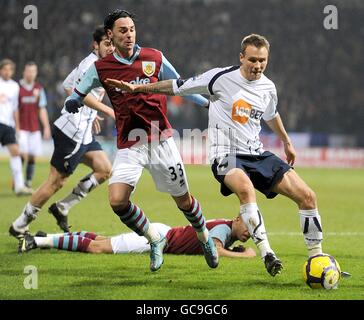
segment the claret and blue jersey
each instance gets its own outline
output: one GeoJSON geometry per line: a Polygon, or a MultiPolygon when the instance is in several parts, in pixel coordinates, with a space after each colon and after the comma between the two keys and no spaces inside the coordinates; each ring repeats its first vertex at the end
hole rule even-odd
{"type": "MultiPolygon", "coordinates": [[[[131,82],[137,84],[146,84],[169,79],[178,79],[179,75],[173,66],[164,56],[161,52],[155,49],[141,47],[135,44],[134,53],[130,59],[126,59],[119,56],[115,53],[111,54],[106,57],[95,62],[87,71],[75,88],[75,92],[71,95],[71,99],[80,99],[84,97],[94,88],[104,86],[113,106],[116,118],[117,136],[118,137],[117,144],[119,149],[128,148],[137,142],[129,139],[129,133],[134,129],[142,129],[147,133],[149,141],[159,138],[162,133],[165,139],[172,135],[171,126],[167,118],[167,111],[166,96],[158,94],[133,94],[122,92],[118,88],[113,88],[105,84],[105,79],[110,78],[131,82]],[[158,133],[156,138],[151,129],[151,127],[158,133]]],[[[206,106],[208,103],[207,99],[199,95],[192,95],[187,98],[202,106],[206,106]]]]}

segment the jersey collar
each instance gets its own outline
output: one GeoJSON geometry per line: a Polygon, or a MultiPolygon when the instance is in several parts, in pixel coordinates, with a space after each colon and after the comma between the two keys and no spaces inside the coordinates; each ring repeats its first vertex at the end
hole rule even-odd
{"type": "Polygon", "coordinates": [[[26,90],[30,91],[34,88],[35,82],[34,82],[30,84],[24,81],[26,80],[22,79],[19,82],[21,86],[23,86],[26,90]]]}
{"type": "Polygon", "coordinates": [[[115,51],[113,54],[114,58],[118,60],[120,62],[124,64],[131,65],[136,59],[138,57],[141,50],[141,47],[137,44],[135,44],[133,51],[133,55],[128,59],[120,57],[115,51]]]}

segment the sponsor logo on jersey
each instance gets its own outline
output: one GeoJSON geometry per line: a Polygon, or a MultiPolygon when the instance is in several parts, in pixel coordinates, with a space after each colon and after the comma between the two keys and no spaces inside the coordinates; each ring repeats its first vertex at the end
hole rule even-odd
{"type": "MultiPolygon", "coordinates": [[[[138,84],[136,85],[143,84],[148,84],[150,83],[150,79],[148,78],[142,78],[138,77],[134,80],[129,81],[130,84],[138,84]]],[[[117,92],[127,93],[128,92],[124,91],[119,88],[115,87],[114,90],[117,92]]]]}
{"type": "Polygon", "coordinates": [[[155,66],[156,66],[154,61],[142,61],[142,69],[144,74],[149,77],[153,75],[155,71],[155,66]]]}
{"type": "Polygon", "coordinates": [[[260,120],[264,112],[254,109],[253,106],[248,103],[244,100],[243,99],[239,99],[233,103],[232,114],[232,118],[233,120],[242,124],[246,124],[250,118],[254,120],[260,120]]]}
{"type": "Polygon", "coordinates": [[[32,96],[25,96],[21,97],[21,102],[25,104],[32,104],[37,102],[37,96],[36,98],[33,94],[32,96]]]}
{"type": "Polygon", "coordinates": [[[150,79],[148,78],[142,78],[138,77],[134,80],[130,81],[131,84],[148,84],[150,83],[150,79]]]}

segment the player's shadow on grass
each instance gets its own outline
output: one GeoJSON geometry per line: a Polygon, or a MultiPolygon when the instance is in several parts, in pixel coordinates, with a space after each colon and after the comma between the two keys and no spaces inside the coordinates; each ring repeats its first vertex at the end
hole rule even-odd
{"type": "Polygon", "coordinates": [[[0,192],[0,199],[15,199],[13,198],[20,199],[25,199],[23,198],[27,199],[25,198],[27,197],[17,196],[13,193],[4,193],[0,192]]]}
{"type": "Polygon", "coordinates": [[[72,283],[71,287],[82,287],[86,288],[88,287],[93,288],[96,286],[100,286],[100,287],[104,286],[109,287],[129,287],[133,288],[137,286],[145,286],[147,282],[146,280],[139,280],[141,281],[133,280],[129,280],[121,281],[119,280],[115,281],[111,281],[111,280],[115,280],[115,277],[112,279],[109,276],[107,279],[99,280],[101,279],[95,280],[87,280],[81,281],[79,280],[72,283]]]}
{"type": "Polygon", "coordinates": [[[259,287],[263,287],[267,289],[277,290],[278,289],[298,288],[302,288],[302,284],[301,281],[296,282],[292,282],[286,283],[288,282],[283,283],[278,280],[273,282],[270,278],[266,280],[250,280],[244,281],[244,285],[246,286],[259,287]]]}

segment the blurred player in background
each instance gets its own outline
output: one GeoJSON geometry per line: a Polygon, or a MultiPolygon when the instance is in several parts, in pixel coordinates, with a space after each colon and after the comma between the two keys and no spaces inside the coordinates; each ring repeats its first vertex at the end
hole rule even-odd
{"type": "Polygon", "coordinates": [[[51,133],[46,106],[47,102],[46,96],[43,86],[36,81],[38,70],[37,65],[33,62],[27,62],[24,68],[23,77],[19,82],[20,86],[19,97],[19,124],[20,128],[19,135],[19,147],[23,161],[26,165],[26,174],[25,185],[30,188],[31,187],[35,169],[35,158],[41,154],[42,139],[42,135],[40,130],[39,121],[40,120],[43,130],[43,138],[46,140],[50,139],[51,133]]]}
{"type": "MultiPolygon", "coordinates": [[[[92,125],[97,115],[96,109],[114,118],[113,109],[100,102],[104,95],[104,89],[95,87],[85,99],[85,104],[78,114],[72,114],[63,109],[61,115],[54,123],[53,139],[54,143],[54,151],[50,163],[50,172],[46,181],[38,188],[24,208],[20,216],[10,226],[9,233],[15,237],[23,237],[28,231],[29,224],[36,218],[38,213],[46,202],[63,186],[67,179],[81,162],[93,170],[83,178],[67,197],[50,206],[49,211],[55,217],[60,228],[65,231],[69,231],[67,215],[71,207],[78,203],[84,198],[95,188],[109,178],[111,168],[111,164],[106,154],[94,137],[92,131],[92,125]]],[[[94,49],[71,73],[64,82],[64,88],[69,92],[89,66],[99,59],[113,52],[114,48],[106,36],[103,27],[98,27],[93,34],[94,41],[93,45],[94,49]]]]}
{"type": "MultiPolygon", "coordinates": [[[[66,103],[66,108],[72,112],[78,112],[84,97],[94,88],[102,85],[106,90],[116,113],[117,141],[118,150],[113,165],[112,175],[109,181],[109,201],[113,210],[119,217],[121,221],[138,234],[147,238],[151,245],[150,260],[150,271],[157,271],[163,263],[163,251],[166,244],[166,238],[157,231],[150,223],[143,210],[129,200],[132,193],[138,182],[144,168],[150,172],[159,191],[169,193],[175,201],[177,206],[194,227],[204,251],[207,264],[212,268],[216,268],[218,264],[218,257],[214,243],[209,234],[201,208],[198,200],[191,196],[183,163],[173,138],[171,126],[167,118],[166,96],[151,94],[140,94],[136,95],[126,94],[105,85],[106,78],[114,77],[138,83],[145,83],[156,82],[161,80],[179,78],[179,74],[159,50],[141,47],[135,43],[136,39],[136,30],[132,14],[124,10],[117,10],[107,16],[104,23],[105,30],[115,46],[115,53],[93,64],[89,69],[76,87],[75,91],[66,103]]],[[[201,106],[205,106],[209,103],[204,97],[197,95],[189,97],[201,106]]]]}
{"type": "Polygon", "coordinates": [[[0,144],[8,148],[10,155],[10,167],[12,172],[14,193],[17,195],[28,195],[32,194],[32,190],[25,186],[22,168],[22,164],[19,147],[16,137],[16,134],[19,130],[19,116],[18,111],[19,85],[12,79],[15,69],[15,65],[13,61],[9,59],[0,60],[0,144]]]}
{"type": "MultiPolygon", "coordinates": [[[[112,237],[106,237],[85,231],[61,234],[49,234],[39,231],[35,236],[27,235],[19,242],[19,252],[27,252],[36,248],[55,248],[61,250],[95,253],[112,253],[116,254],[129,253],[139,253],[150,252],[150,246],[147,239],[134,232],[130,233],[125,233],[112,237]]],[[[246,226],[239,216],[233,220],[215,219],[206,221],[206,226],[214,242],[220,257],[247,258],[256,256],[255,251],[251,248],[246,248],[240,245],[230,249],[234,242],[238,240],[242,242],[246,242],[250,236],[246,226]]],[[[161,235],[165,236],[167,240],[167,245],[164,250],[165,253],[176,254],[203,254],[203,252],[193,227],[191,225],[172,228],[164,224],[158,223],[152,223],[161,235]]]]}
{"type": "Polygon", "coordinates": [[[321,219],[317,207],[316,195],[290,166],[294,164],[296,153],[291,141],[285,129],[277,109],[277,94],[275,84],[263,74],[267,66],[269,53],[269,42],[262,36],[253,34],[244,38],[241,44],[240,65],[226,68],[216,68],[185,81],[181,79],[167,81],[146,85],[137,85],[116,80],[109,80],[105,82],[127,92],[160,93],[182,95],[195,93],[210,94],[209,122],[210,159],[214,175],[221,185],[221,192],[225,197],[235,192],[240,202],[240,214],[248,228],[251,236],[259,249],[267,271],[273,276],[281,272],[283,266],[270,247],[262,216],[256,202],[255,188],[263,193],[268,198],[273,198],[278,194],[283,194],[298,204],[301,225],[306,245],[310,256],[322,253],[321,243],[322,237],[321,219]],[[262,118],[277,136],[282,140],[288,164],[272,153],[264,150],[259,135],[261,129],[260,122],[262,118]]]}

